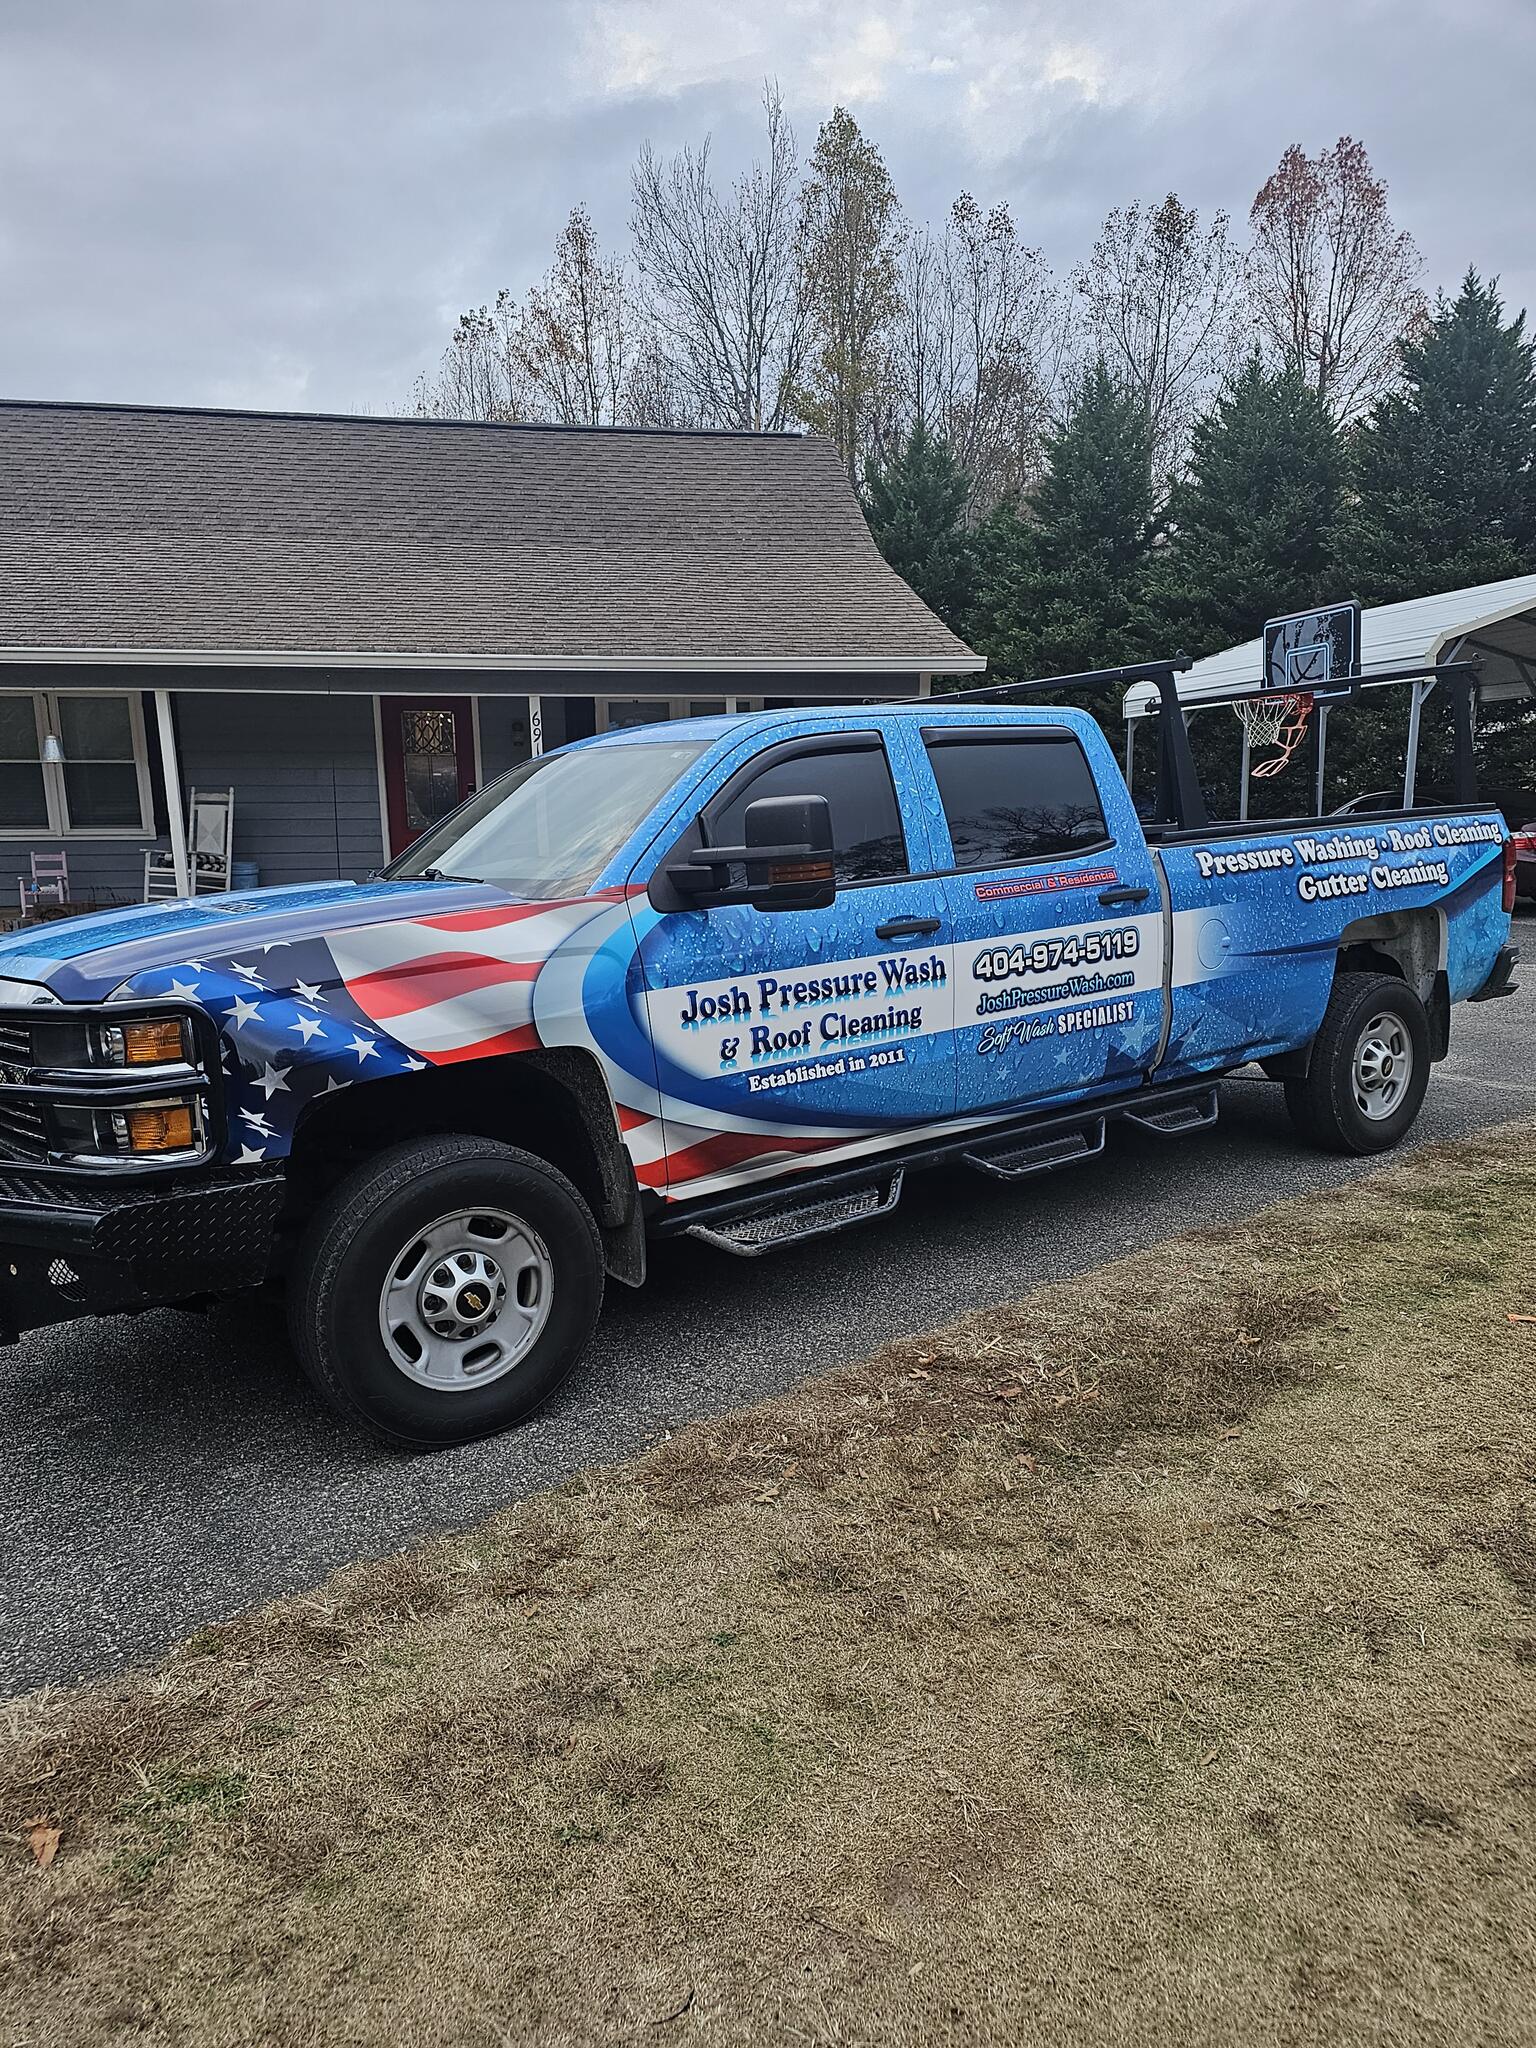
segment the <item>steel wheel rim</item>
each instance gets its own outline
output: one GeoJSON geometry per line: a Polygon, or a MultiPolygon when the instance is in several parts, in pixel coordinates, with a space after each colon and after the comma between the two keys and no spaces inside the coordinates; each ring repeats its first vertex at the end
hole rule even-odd
{"type": "Polygon", "coordinates": [[[1394,1013],[1379,1013],[1364,1026],[1357,1040],[1352,1065],[1352,1083],[1355,1103],[1363,1116],[1371,1121],[1382,1121],[1393,1115],[1405,1098],[1412,1079],[1415,1055],[1405,1022],[1394,1013]]]}
{"type": "Polygon", "coordinates": [[[525,1219],[500,1208],[478,1207],[455,1210],[411,1235],[390,1265],[380,1292],[379,1327],[390,1362],[408,1379],[437,1393],[461,1393],[488,1385],[517,1368],[536,1344],[548,1321],[554,1293],[554,1266],[544,1241],[525,1219]]]}

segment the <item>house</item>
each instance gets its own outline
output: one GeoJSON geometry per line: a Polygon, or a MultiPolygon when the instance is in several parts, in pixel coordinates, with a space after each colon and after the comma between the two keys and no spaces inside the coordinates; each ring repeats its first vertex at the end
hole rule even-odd
{"type": "Polygon", "coordinates": [[[984,667],[881,560],[831,443],[804,435],[590,429],[109,405],[0,402],[0,891],[35,851],[66,850],[75,898],[131,902],[141,893],[145,846],[180,842],[188,788],[234,788],[234,852],[270,884],[367,875],[467,793],[540,750],[614,726],[739,708],[926,695],[933,679],[984,667]]]}

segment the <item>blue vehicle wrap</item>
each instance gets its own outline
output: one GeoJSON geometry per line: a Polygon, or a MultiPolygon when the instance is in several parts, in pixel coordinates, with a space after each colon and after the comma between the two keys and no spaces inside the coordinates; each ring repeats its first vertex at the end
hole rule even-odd
{"type": "MultiPolygon", "coordinates": [[[[521,900],[487,883],[410,879],[266,890],[83,917],[0,939],[0,977],[74,1004],[168,1001],[205,1011],[218,1032],[225,1112],[219,1166],[253,1170],[282,1161],[329,1098],[380,1079],[565,1047],[588,1054],[602,1075],[639,1188],[673,1204],[1040,1109],[1104,1097],[1300,1049],[1318,1032],[1345,935],[1420,914],[1420,947],[1453,1002],[1478,992],[1509,934],[1501,896],[1503,821],[1477,811],[1172,834],[1149,845],[1106,741],[1084,713],[943,705],[805,712],[690,722],[703,748],[582,896],[553,902],[521,900]],[[659,907],[651,888],[679,837],[717,793],[761,752],[788,739],[855,735],[884,750],[899,797],[904,856],[887,876],[840,888],[826,910],[659,907]],[[933,734],[1048,728],[1081,746],[1100,796],[1103,840],[1071,854],[981,870],[958,864],[929,753],[933,734]]],[[[643,730],[580,743],[586,749],[639,743],[643,730]]]]}

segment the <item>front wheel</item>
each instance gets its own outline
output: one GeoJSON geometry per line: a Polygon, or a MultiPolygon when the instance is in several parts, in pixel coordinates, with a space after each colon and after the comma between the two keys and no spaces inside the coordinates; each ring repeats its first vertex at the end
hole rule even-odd
{"type": "Polygon", "coordinates": [[[1427,1086],[1430,1066],[1428,1017],[1416,992],[1397,977],[1359,973],[1337,975],[1321,1027],[1313,1043],[1307,1074],[1285,1083],[1285,1101],[1293,1122],[1302,1136],[1320,1149],[1362,1155],[1386,1151],[1399,1144],[1417,1118],[1427,1086]]]}
{"type": "Polygon", "coordinates": [[[506,1145],[478,1137],[443,1136],[402,1144],[378,1154],[336,1186],[309,1223],[290,1288],[288,1317],[295,1351],[328,1406],[402,1448],[427,1448],[464,1442],[499,1431],[528,1415],[554,1391],[588,1346],[601,1302],[604,1276],[599,1235],[590,1212],[569,1180],[544,1161],[506,1145]]]}

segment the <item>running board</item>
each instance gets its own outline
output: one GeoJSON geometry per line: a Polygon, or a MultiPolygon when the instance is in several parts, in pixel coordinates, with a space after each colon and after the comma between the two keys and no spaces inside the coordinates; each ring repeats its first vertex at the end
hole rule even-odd
{"type": "Polygon", "coordinates": [[[1066,1130],[1021,1143],[1017,1139],[965,1151],[962,1162],[979,1171],[1005,1181],[1015,1181],[1073,1164],[1105,1151],[1106,1121],[1101,1115],[1066,1130]]]}
{"type": "Polygon", "coordinates": [[[889,1214],[901,1197],[904,1170],[898,1167],[883,1177],[798,1202],[784,1202],[781,1194],[745,1213],[712,1223],[699,1222],[686,1226],[686,1233],[717,1249],[742,1257],[756,1257],[784,1246],[828,1234],[889,1214]]]}
{"type": "Polygon", "coordinates": [[[1207,1128],[1217,1123],[1219,1112],[1219,1091],[1213,1086],[1207,1090],[1181,1101],[1141,1111],[1128,1108],[1124,1113],[1127,1122],[1161,1135],[1177,1136],[1207,1128]]]}

